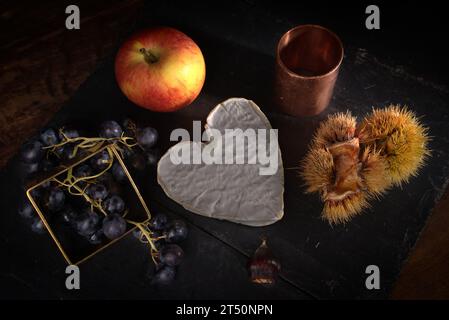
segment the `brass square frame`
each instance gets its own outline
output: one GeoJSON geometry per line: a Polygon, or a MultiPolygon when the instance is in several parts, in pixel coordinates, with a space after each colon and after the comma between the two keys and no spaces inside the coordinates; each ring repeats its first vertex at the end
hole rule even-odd
{"type": "Polygon", "coordinates": [[[33,190],[52,180],[54,178],[66,172],[71,168],[73,168],[106,149],[111,150],[114,156],[120,164],[126,175],[128,180],[135,192],[148,218],[138,223],[145,223],[149,221],[151,217],[151,214],[146,203],[124,162],[115,145],[113,144],[109,144],[90,154],[84,157],[67,167],[57,172],[35,184],[27,189],[26,193],[29,200],[39,216],[56,245],[66,261],[70,265],[78,265],[92,257],[101,251],[109,247],[126,236],[138,227],[134,226],[119,237],[109,241],[109,242],[80,260],[76,261],[72,261],[55,234],[36,201],[31,194],[33,190]]]}

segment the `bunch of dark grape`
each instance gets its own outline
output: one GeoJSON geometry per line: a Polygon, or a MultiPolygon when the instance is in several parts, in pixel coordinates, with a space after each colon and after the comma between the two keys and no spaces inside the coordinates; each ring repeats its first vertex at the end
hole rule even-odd
{"type": "MultiPolygon", "coordinates": [[[[152,277],[152,283],[164,285],[169,284],[173,281],[176,275],[177,268],[183,260],[184,254],[184,250],[178,245],[188,237],[188,229],[186,224],[184,221],[176,219],[170,221],[166,215],[162,213],[157,213],[150,221],[148,228],[152,234],[153,238],[157,239],[155,243],[158,253],[156,257],[157,261],[155,272],[152,277]]],[[[138,238],[142,239],[142,232],[138,229],[136,229],[133,234],[138,238]]]]}
{"type": "MultiPolygon", "coordinates": [[[[130,228],[122,216],[127,210],[125,201],[118,193],[121,189],[120,184],[124,182],[122,175],[122,167],[116,161],[112,167],[96,180],[87,182],[81,181],[77,184],[89,198],[99,204],[99,209],[88,202],[80,202],[64,188],[53,181],[44,184],[32,190],[31,195],[49,221],[53,223],[62,223],[70,227],[79,235],[90,243],[95,245],[100,244],[106,240],[113,240],[124,234],[130,228]],[[116,164],[120,166],[119,170],[116,164]]],[[[85,162],[73,168],[73,177],[78,178],[88,177],[104,170],[105,161],[112,161],[107,152],[101,152],[85,162]]],[[[32,230],[40,233],[44,233],[44,227],[42,222],[37,216],[30,202],[24,199],[19,209],[19,214],[27,219],[31,219],[31,226],[32,230]]]]}
{"type": "MultiPolygon", "coordinates": [[[[70,203],[70,195],[58,186],[52,184],[47,187],[40,187],[33,198],[45,212],[48,219],[53,222],[62,223],[72,228],[79,235],[92,244],[99,244],[107,239],[111,240],[119,237],[125,233],[129,228],[125,220],[122,216],[126,211],[126,206],[124,201],[119,195],[110,195],[107,187],[102,184],[92,184],[87,189],[92,198],[99,199],[103,199],[102,207],[106,214],[99,212],[87,204],[83,206],[77,206],[70,203]]],[[[35,216],[34,209],[27,200],[19,209],[19,213],[24,217],[33,219],[32,227],[33,231],[43,232],[42,221],[35,216]]]]}
{"type": "MultiPolygon", "coordinates": [[[[80,137],[80,131],[69,127],[65,127],[59,130],[51,128],[44,129],[38,136],[32,138],[22,146],[20,153],[20,167],[25,186],[29,181],[39,177],[44,178],[54,172],[62,165],[75,158],[87,155],[84,151],[79,149],[75,155],[76,138],[80,137]],[[55,147],[53,151],[52,147],[65,141],[68,142],[62,146],[55,147]]],[[[132,167],[138,170],[143,170],[147,166],[154,166],[159,159],[159,150],[155,148],[158,138],[158,131],[151,127],[138,128],[131,119],[126,119],[121,125],[114,120],[105,121],[100,125],[99,136],[106,139],[120,138],[123,134],[132,137],[138,144],[132,148],[122,148],[124,156],[132,167]]],[[[68,209],[64,207],[66,197],[64,190],[58,190],[56,186],[48,184],[32,191],[33,198],[40,201],[44,208],[50,212],[65,210],[64,216],[74,216],[73,209],[68,209]]],[[[118,163],[114,163],[111,170],[98,179],[104,183],[89,187],[88,191],[96,201],[103,198],[105,194],[113,194],[118,192],[117,183],[111,182],[112,178],[117,182],[121,183],[127,180],[124,170],[118,163]]],[[[19,214],[29,222],[32,230],[38,233],[45,233],[45,226],[35,212],[33,207],[24,195],[19,205],[19,214]]],[[[84,177],[91,176],[96,169],[101,170],[107,166],[110,155],[106,152],[102,152],[99,156],[95,156],[88,164],[84,164],[76,168],[75,173],[76,177],[84,177]]]]}
{"type": "MultiPolygon", "coordinates": [[[[58,144],[61,140],[62,136],[53,129],[49,128],[42,131],[38,137],[34,137],[24,144],[20,151],[20,167],[23,180],[26,183],[40,173],[50,173],[57,165],[57,158],[70,154],[69,149],[61,150],[58,155],[51,156],[47,154],[45,147],[58,144]]],[[[65,201],[65,195],[63,191],[54,188],[50,188],[50,183],[46,183],[45,185],[33,190],[31,194],[33,198],[42,200],[48,208],[49,211],[53,211],[62,207],[65,201]]],[[[45,226],[35,211],[28,199],[27,199],[24,194],[19,205],[18,213],[30,223],[31,230],[40,234],[45,233],[45,226]]],[[[64,130],[66,135],[74,138],[80,136],[76,130],[64,130]]]]}
{"type": "MultiPolygon", "coordinates": [[[[31,195],[50,224],[61,223],[79,235],[81,241],[87,241],[92,245],[99,246],[108,241],[119,238],[128,230],[133,227],[135,223],[124,218],[128,211],[126,200],[122,195],[123,185],[129,180],[120,162],[115,161],[109,149],[103,149],[86,160],[48,181],[31,190],[31,195]],[[60,175],[75,180],[72,190],[58,180],[60,175]]],[[[77,144],[88,138],[81,137],[78,131],[73,129],[55,130],[50,128],[43,131],[40,135],[24,145],[21,152],[22,166],[27,169],[24,175],[29,178],[39,172],[51,176],[59,165],[67,166],[67,161],[87,153],[75,154],[79,149],[77,144]]],[[[155,147],[158,140],[158,131],[151,127],[139,127],[130,120],[125,120],[121,125],[115,121],[105,121],[100,125],[99,138],[94,141],[110,142],[114,143],[124,158],[126,164],[137,170],[142,170],[149,166],[153,166],[158,162],[160,153],[155,147]],[[129,145],[123,143],[123,137],[131,137],[134,143],[129,145]]],[[[150,237],[152,257],[157,264],[152,283],[169,284],[175,277],[177,268],[183,259],[184,253],[178,243],[186,239],[188,231],[186,224],[180,220],[170,221],[164,213],[156,214],[145,226],[146,234],[150,237]]],[[[31,230],[44,234],[45,228],[42,220],[37,216],[31,203],[24,197],[19,209],[19,214],[31,223],[31,230]]],[[[136,234],[143,239],[140,229],[136,227],[136,234]]]]}
{"type": "Polygon", "coordinates": [[[32,138],[21,147],[20,154],[20,159],[21,171],[25,178],[33,176],[40,172],[51,172],[59,162],[72,159],[74,147],[72,144],[68,144],[62,147],[57,148],[53,155],[48,154],[47,148],[51,146],[56,145],[64,139],[73,139],[79,137],[79,131],[72,129],[64,129],[59,132],[51,128],[49,128],[42,131],[40,135],[32,138]]]}

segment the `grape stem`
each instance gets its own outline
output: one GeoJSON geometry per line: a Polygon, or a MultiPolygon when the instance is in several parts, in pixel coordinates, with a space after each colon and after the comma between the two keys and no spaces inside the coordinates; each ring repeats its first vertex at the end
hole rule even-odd
{"type": "Polygon", "coordinates": [[[150,246],[150,252],[152,259],[157,267],[158,263],[156,259],[157,256],[158,258],[158,250],[155,245],[154,242],[163,238],[165,238],[165,236],[158,237],[154,238],[151,233],[153,232],[148,228],[148,222],[138,223],[140,222],[135,222],[131,220],[125,220],[129,223],[137,227],[141,231],[141,235],[139,239],[142,243],[148,243],[150,246]]]}
{"type": "Polygon", "coordinates": [[[137,145],[134,138],[126,136],[122,133],[120,137],[109,138],[93,137],[95,138],[83,137],[69,138],[64,132],[64,127],[58,130],[60,134],[63,138],[63,142],[48,146],[42,148],[44,149],[48,149],[57,155],[56,150],[61,147],[69,143],[74,143],[75,145],[71,155],[73,157],[75,157],[80,149],[85,149],[89,152],[93,153],[100,149],[107,142],[118,143],[123,145],[126,147],[131,148],[137,145]]]}
{"type": "Polygon", "coordinates": [[[62,181],[61,181],[55,177],[53,180],[61,186],[64,186],[71,195],[79,196],[83,196],[87,202],[91,203],[91,209],[96,208],[105,215],[107,215],[103,208],[101,204],[101,200],[96,201],[89,196],[85,191],[88,186],[82,188],[77,184],[80,182],[85,182],[89,185],[95,182],[97,178],[101,176],[111,168],[113,163],[113,155],[110,149],[108,149],[109,159],[108,164],[106,168],[100,172],[96,174],[91,176],[83,177],[78,178],[73,175],[73,168],[68,169],[66,178],[62,181]],[[76,190],[77,192],[72,191],[72,188],[76,190]]]}

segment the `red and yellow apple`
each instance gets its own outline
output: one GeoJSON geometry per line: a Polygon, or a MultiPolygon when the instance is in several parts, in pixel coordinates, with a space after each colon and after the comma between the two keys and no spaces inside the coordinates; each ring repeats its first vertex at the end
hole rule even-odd
{"type": "Polygon", "coordinates": [[[198,96],[205,81],[205,62],[201,51],[197,44],[189,37],[183,33],[175,29],[167,27],[158,27],[141,31],[131,36],[120,48],[115,59],[115,76],[121,90],[131,101],[140,106],[154,111],[165,112],[175,111],[188,105],[198,96]]]}

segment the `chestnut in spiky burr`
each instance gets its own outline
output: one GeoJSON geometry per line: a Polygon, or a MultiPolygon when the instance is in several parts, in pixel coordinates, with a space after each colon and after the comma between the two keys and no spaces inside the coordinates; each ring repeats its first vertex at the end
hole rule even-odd
{"type": "Polygon", "coordinates": [[[348,112],[332,115],[320,125],[313,139],[308,153],[302,163],[302,176],[306,184],[306,192],[319,192],[324,203],[323,216],[331,223],[345,222],[368,206],[369,199],[380,195],[393,185],[400,185],[416,174],[430,153],[427,146],[429,138],[427,134],[428,129],[421,125],[414,113],[403,107],[392,105],[383,109],[373,109],[372,113],[366,117],[356,129],[356,120],[348,112]]]}
{"type": "Polygon", "coordinates": [[[261,243],[250,260],[248,264],[250,275],[251,281],[254,283],[260,284],[268,286],[273,285],[276,281],[279,272],[281,268],[280,262],[274,257],[269,247],[268,247],[266,238],[263,238],[261,243]]]}
{"type": "Polygon", "coordinates": [[[308,153],[301,164],[301,174],[305,182],[307,192],[319,192],[324,203],[322,216],[331,223],[345,222],[368,206],[368,200],[380,194],[388,187],[388,183],[383,179],[385,167],[382,159],[379,154],[370,148],[360,148],[359,138],[355,136],[356,128],[356,119],[348,113],[339,113],[329,116],[327,120],[321,123],[313,139],[308,153]]]}
{"type": "Polygon", "coordinates": [[[372,113],[366,117],[361,123],[358,129],[358,135],[361,142],[370,147],[376,148],[385,159],[386,163],[386,176],[392,184],[400,186],[403,182],[408,182],[409,178],[416,175],[418,171],[423,165],[425,160],[430,154],[428,147],[428,129],[421,125],[416,115],[405,107],[401,107],[397,105],[392,105],[383,109],[373,109],[372,113]]]}

